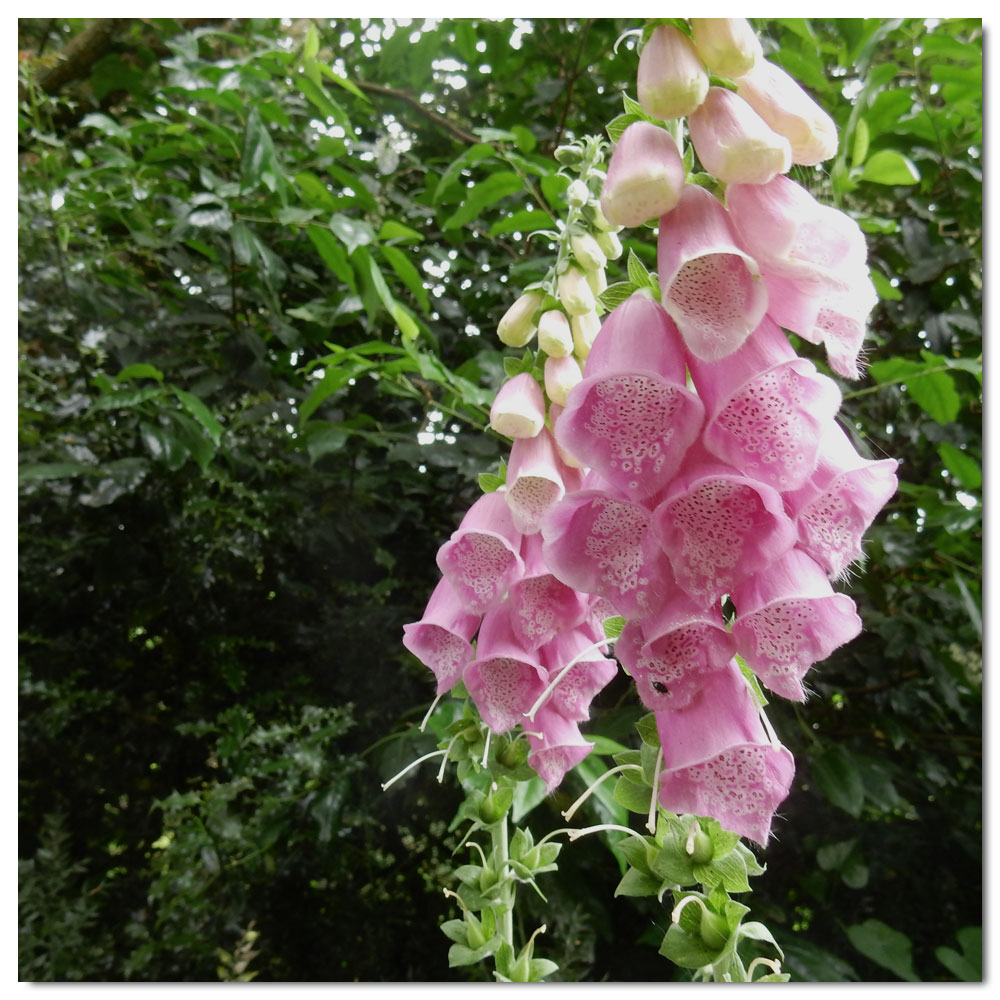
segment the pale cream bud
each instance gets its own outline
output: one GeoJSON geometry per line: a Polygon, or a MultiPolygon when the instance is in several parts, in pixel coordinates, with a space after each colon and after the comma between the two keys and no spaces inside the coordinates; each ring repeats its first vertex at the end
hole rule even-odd
{"type": "Polygon", "coordinates": [[[706,66],[717,75],[734,79],[750,71],[758,58],[763,58],[762,46],[752,27],[745,18],[690,18],[695,47],[706,66]]]}
{"type": "Polygon", "coordinates": [[[709,88],[709,78],[694,45],[684,33],[672,25],[659,25],[645,44],[640,55],[637,79],[638,100],[643,110],[651,117],[666,120],[688,115],[702,103],[709,88]]]}
{"type": "MultiPolygon", "coordinates": [[[[557,278],[558,299],[565,310],[571,314],[580,314],[593,310],[596,306],[596,301],[583,273],[579,268],[571,266],[557,278]]],[[[614,234],[603,234],[606,236],[614,234]]]]}
{"type": "Polygon", "coordinates": [[[534,314],[542,304],[543,294],[534,290],[523,294],[510,306],[498,324],[498,338],[506,345],[517,348],[526,346],[533,339],[536,329],[535,325],[532,321],[534,314]]]}
{"type": "Polygon", "coordinates": [[[551,309],[542,314],[538,326],[538,347],[551,357],[563,357],[572,353],[574,344],[569,320],[563,311],[559,309],[551,309]]]}
{"type": "Polygon", "coordinates": [[[607,278],[605,268],[597,269],[586,273],[587,282],[595,296],[599,296],[608,286],[607,278]]]}
{"type": "Polygon", "coordinates": [[[560,357],[549,357],[546,361],[544,367],[544,380],[546,393],[551,401],[561,406],[565,406],[569,394],[573,387],[581,381],[583,376],[578,361],[571,355],[560,357]]]}
{"type": "Polygon", "coordinates": [[[593,236],[588,233],[571,236],[570,247],[577,262],[585,272],[590,272],[604,267],[607,262],[606,256],[593,236]]]}
{"type": "Polygon", "coordinates": [[[615,232],[608,231],[606,232],[598,233],[595,238],[601,248],[604,252],[608,260],[615,260],[619,258],[623,251],[623,247],[619,238],[615,232]]]}
{"type": "Polygon", "coordinates": [[[595,338],[601,330],[601,321],[596,311],[592,311],[584,314],[572,316],[570,321],[575,355],[582,361],[587,358],[595,338]]]}

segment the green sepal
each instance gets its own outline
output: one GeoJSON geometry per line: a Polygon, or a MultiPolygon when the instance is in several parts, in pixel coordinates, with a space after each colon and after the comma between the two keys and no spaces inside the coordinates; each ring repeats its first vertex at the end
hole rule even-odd
{"type": "Polygon", "coordinates": [[[691,885],[700,880],[696,878],[696,869],[681,847],[677,845],[673,838],[667,838],[664,844],[651,861],[650,865],[654,875],[676,886],[684,886],[691,885]]]}
{"type": "Polygon", "coordinates": [[[648,785],[640,785],[622,776],[616,783],[614,791],[614,799],[628,810],[641,814],[648,814],[651,802],[652,790],[648,785]]]}
{"type": "Polygon", "coordinates": [[[648,876],[652,876],[653,872],[648,859],[650,843],[647,839],[640,840],[634,837],[625,837],[617,846],[631,867],[648,876]]]}
{"type": "Polygon", "coordinates": [[[636,729],[644,745],[659,749],[661,745],[656,723],[656,718],[654,713],[649,713],[637,721],[636,725],[636,729]]]}
{"type": "Polygon", "coordinates": [[[489,956],[495,954],[501,943],[501,938],[496,936],[479,948],[473,949],[458,943],[451,945],[448,953],[449,967],[453,968],[473,964],[480,961],[489,956]]]}
{"type": "Polygon", "coordinates": [[[702,939],[700,933],[691,933],[685,930],[678,924],[671,924],[660,945],[659,953],[682,968],[699,969],[714,963],[720,954],[720,949],[709,948],[702,939]]]}
{"type": "Polygon", "coordinates": [[[693,871],[698,880],[704,884],[706,888],[714,888],[720,886],[729,892],[746,892],[751,889],[747,877],[747,866],[742,856],[734,850],[728,855],[704,865],[694,865],[693,871]]]}
{"type": "Polygon", "coordinates": [[[620,881],[614,893],[615,897],[622,896],[655,896],[659,894],[661,887],[661,881],[633,867],[628,870],[620,881]]]}
{"type": "Polygon", "coordinates": [[[441,925],[441,931],[453,942],[467,946],[468,944],[468,926],[465,920],[460,918],[456,918],[447,921],[441,925]]]}
{"type": "Polygon", "coordinates": [[[529,982],[538,982],[557,971],[559,967],[556,963],[548,959],[542,958],[530,960],[529,967],[530,971],[529,976],[529,982]]]}

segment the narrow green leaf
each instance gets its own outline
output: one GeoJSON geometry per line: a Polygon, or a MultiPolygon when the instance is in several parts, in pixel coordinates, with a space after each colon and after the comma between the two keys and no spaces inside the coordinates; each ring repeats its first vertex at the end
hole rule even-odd
{"type": "Polygon", "coordinates": [[[443,222],[443,229],[460,228],[476,219],[485,208],[494,204],[503,198],[523,190],[523,181],[516,173],[509,171],[503,171],[493,174],[486,180],[474,186],[468,190],[460,207],[443,222]]]}
{"type": "Polygon", "coordinates": [[[915,973],[912,966],[912,944],[908,937],[875,918],[870,918],[862,923],[853,925],[847,928],[847,934],[853,946],[870,960],[908,982],[920,982],[919,977],[915,973]]]}
{"type": "Polygon", "coordinates": [[[209,435],[214,445],[219,445],[223,429],[218,421],[208,408],[199,398],[188,392],[176,387],[172,387],[173,392],[188,412],[193,416],[209,435]]]}
{"type": "Polygon", "coordinates": [[[330,271],[353,291],[357,293],[357,284],[353,270],[344,249],[327,228],[319,225],[309,225],[306,230],[308,236],[325,264],[330,271]]]}
{"type": "Polygon", "coordinates": [[[145,363],[137,363],[124,367],[115,377],[115,382],[122,382],[134,378],[152,378],[158,382],[162,382],[164,377],[163,373],[153,365],[145,363]]]}
{"type": "Polygon", "coordinates": [[[348,255],[352,254],[357,248],[371,244],[375,239],[375,234],[371,225],[364,220],[354,219],[338,213],[332,216],[329,223],[329,228],[346,246],[348,255]]]}
{"type": "Polygon", "coordinates": [[[915,164],[907,157],[895,150],[879,150],[869,157],[861,173],[861,180],[891,186],[913,185],[920,180],[920,174],[915,164]]]}
{"type": "Polygon", "coordinates": [[[980,489],[982,485],[982,471],[978,462],[971,456],[948,442],[943,442],[938,445],[938,453],[943,463],[951,474],[966,490],[973,491],[980,489]]]}
{"type": "Polygon", "coordinates": [[[414,296],[425,316],[431,311],[427,289],[420,274],[411,261],[409,255],[396,247],[385,245],[381,245],[378,250],[414,296]]]}
{"type": "Polygon", "coordinates": [[[864,162],[867,155],[869,144],[869,129],[866,120],[861,116],[856,123],[853,142],[852,159],[851,161],[853,166],[860,167],[864,162]]]}

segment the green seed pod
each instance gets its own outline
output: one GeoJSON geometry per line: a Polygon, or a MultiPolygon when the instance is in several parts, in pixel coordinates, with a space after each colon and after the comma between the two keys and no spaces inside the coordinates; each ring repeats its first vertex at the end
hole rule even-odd
{"type": "Polygon", "coordinates": [[[720,950],[726,943],[729,936],[729,929],[725,918],[708,910],[707,907],[702,907],[700,925],[700,936],[705,945],[714,950],[720,950]]]}

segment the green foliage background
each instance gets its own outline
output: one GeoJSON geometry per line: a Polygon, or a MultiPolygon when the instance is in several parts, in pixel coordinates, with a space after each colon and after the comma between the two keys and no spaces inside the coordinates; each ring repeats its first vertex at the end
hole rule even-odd
{"type": "MultiPolygon", "coordinates": [[[[36,980],[453,980],[477,973],[447,968],[443,922],[459,791],[424,768],[383,794],[378,784],[435,744],[415,728],[432,696],[431,677],[400,645],[402,623],[417,619],[437,574],[434,555],[506,448],[484,425],[504,368],[494,325],[521,287],[545,272],[552,248],[526,235],[559,217],[566,184],[550,154],[565,138],[601,133],[634,88],[636,59],[630,21],[362,21],[25,19],[19,22],[20,698],[20,978],[36,980]]],[[[798,775],[749,903],[781,942],[796,980],[978,979],[981,975],[982,24],[977,20],[758,20],[766,49],[838,119],[841,153],[822,170],[796,170],[795,178],[857,218],[868,234],[880,303],[872,317],[870,375],[844,387],[843,421],[873,456],[899,457],[901,489],[870,532],[867,563],[848,584],[867,628],[816,671],[806,705],[772,704],[771,719],[798,761],[798,775]]],[[[540,900],[524,899],[549,925],[545,945],[566,979],[657,980],[683,976],[655,952],[670,915],[651,901],[612,897],[621,870],[607,847],[593,837],[565,848],[540,900]]],[[[624,680],[602,695],[590,731],[628,742],[640,707],[624,680]]],[[[537,835],[553,827],[585,781],[577,774],[529,815],[537,835]]],[[[654,269],[654,241],[634,230],[624,244],[654,269]]]]}

